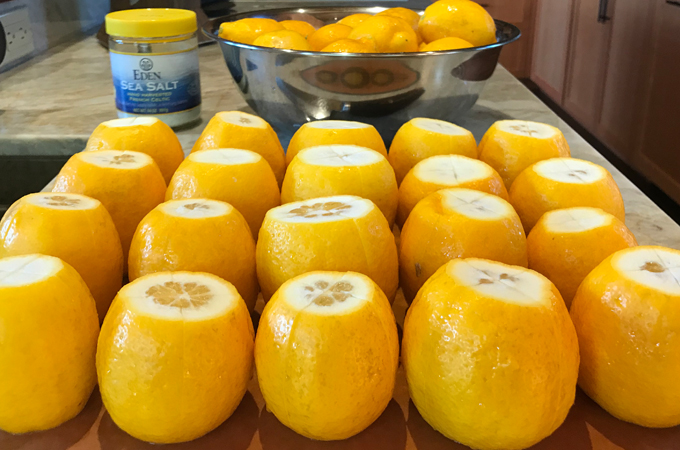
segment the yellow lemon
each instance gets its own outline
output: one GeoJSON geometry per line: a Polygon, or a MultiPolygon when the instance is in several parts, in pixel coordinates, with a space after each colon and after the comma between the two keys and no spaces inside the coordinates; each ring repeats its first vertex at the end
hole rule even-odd
{"type": "Polygon", "coordinates": [[[429,43],[447,37],[457,37],[469,42],[475,46],[485,46],[496,42],[496,28],[494,20],[484,8],[475,2],[467,0],[440,0],[427,7],[419,23],[419,31],[425,42],[429,43]]]}
{"type": "Polygon", "coordinates": [[[240,403],[252,374],[254,334],[251,320],[246,306],[233,285],[211,274],[188,272],[164,272],[141,277],[127,285],[117,295],[105,320],[99,337],[96,360],[99,385],[103,403],[116,425],[137,439],[157,443],[176,443],[195,439],[211,431],[227,419],[240,403]]]}
{"type": "Polygon", "coordinates": [[[455,50],[459,49],[470,48],[474,46],[466,41],[462,39],[455,37],[448,37],[444,38],[438,39],[428,44],[423,43],[418,50],[423,52],[436,51],[455,50]]]}
{"type": "Polygon", "coordinates": [[[172,175],[184,158],[184,154],[178,138],[170,127],[155,117],[133,117],[112,120],[104,122],[97,126],[88,140],[85,150],[125,150],[141,152],[151,156],[159,167],[166,183],[171,179],[172,175]]]}
{"type": "Polygon", "coordinates": [[[364,42],[372,42],[375,46],[377,52],[414,52],[418,50],[418,37],[416,33],[407,22],[399,18],[384,15],[382,16],[374,16],[367,19],[353,29],[347,37],[364,42]]]}
{"type": "Polygon", "coordinates": [[[123,283],[123,251],[115,225],[110,215],[99,200],[76,194],[63,194],[37,193],[25,196],[13,204],[0,222],[0,257],[37,253],[58,257],[75,268],[87,285],[96,303],[98,316],[102,322],[110,304],[123,283]]]}
{"type": "Polygon", "coordinates": [[[365,429],[378,418],[385,409],[392,397],[399,357],[399,347],[395,320],[389,303],[380,288],[369,278],[362,274],[350,272],[311,272],[296,277],[284,283],[264,308],[257,334],[255,355],[259,385],[267,407],[282,423],[301,435],[318,440],[336,440],[349,438],[365,429]]]}
{"type": "Polygon", "coordinates": [[[247,18],[232,22],[225,22],[220,25],[218,34],[221,38],[237,42],[248,44],[252,44],[260,36],[267,33],[284,29],[282,25],[273,19],[261,18],[247,18]]]}
{"type": "Polygon", "coordinates": [[[353,28],[343,24],[337,23],[323,26],[308,36],[308,42],[314,51],[319,51],[336,41],[342,39],[347,38],[353,28]]]}
{"type": "Polygon", "coordinates": [[[352,14],[343,18],[336,23],[344,25],[354,28],[359,25],[367,19],[373,16],[372,15],[363,13],[359,13],[355,14],[352,14]]]}
{"type": "Polygon", "coordinates": [[[402,20],[409,24],[414,31],[418,31],[418,24],[420,20],[420,15],[414,11],[407,8],[399,7],[390,8],[376,14],[376,16],[387,16],[397,18],[402,20]]]}
{"type": "Polygon", "coordinates": [[[409,309],[405,320],[402,353],[411,399],[424,419],[434,428],[450,439],[475,449],[490,450],[525,449],[547,437],[561,425],[574,401],[579,363],[579,349],[576,334],[567,310],[556,288],[542,275],[527,269],[479,259],[453,259],[440,268],[425,284],[409,309]]]}
{"type": "Polygon", "coordinates": [[[289,164],[301,149],[310,147],[324,145],[354,145],[368,148],[374,150],[387,158],[387,151],[384,143],[378,131],[371,125],[358,122],[337,120],[321,120],[307,123],[301,126],[295,133],[291,139],[286,152],[286,159],[289,164]]]}
{"type": "Polygon", "coordinates": [[[286,161],[283,149],[275,132],[267,122],[256,116],[238,111],[218,112],[210,121],[192,148],[192,152],[211,149],[230,148],[250,150],[261,155],[271,167],[280,186],[283,180],[286,168],[286,161]]]}
{"type": "Polygon", "coordinates": [[[229,204],[219,201],[203,199],[171,200],[160,205],[150,212],[140,223],[132,241],[129,259],[129,277],[130,281],[151,273],[180,271],[203,272],[214,274],[234,285],[250,310],[254,308],[259,291],[255,267],[255,243],[247,223],[241,214],[229,204]]]}
{"type": "Polygon", "coordinates": [[[397,250],[393,234],[383,214],[371,201],[354,196],[342,195],[290,203],[273,209],[268,212],[260,232],[256,248],[256,267],[263,296],[267,301],[284,282],[301,274],[315,270],[352,271],[366,275],[378,284],[390,301],[394,301],[398,285],[398,271],[397,250]]]}
{"type": "Polygon", "coordinates": [[[399,185],[408,172],[419,162],[429,157],[438,155],[455,154],[466,156],[472,158],[477,158],[477,144],[473,135],[470,131],[451,123],[435,119],[423,118],[414,118],[400,127],[391,143],[388,158],[395,171],[399,185]]]}
{"type": "Polygon", "coordinates": [[[400,267],[400,283],[407,302],[411,302],[428,278],[432,276],[436,270],[451,259],[473,257],[482,258],[520,266],[527,267],[527,243],[520,219],[510,204],[499,197],[474,190],[455,188],[441,190],[431,194],[417,204],[409,216],[401,232],[399,259],[400,267]]]}
{"type": "Polygon", "coordinates": [[[402,226],[417,203],[431,193],[445,188],[458,187],[476,190],[499,196],[504,199],[509,198],[499,174],[488,165],[478,160],[459,155],[439,155],[427,158],[417,163],[406,175],[399,188],[399,201],[397,215],[397,223],[402,226]]]}
{"type": "Polygon", "coordinates": [[[373,44],[369,42],[362,42],[350,39],[341,39],[332,43],[320,50],[321,52],[344,53],[375,53],[375,48],[373,44]]]}
{"type": "Polygon", "coordinates": [[[163,201],[166,187],[162,174],[152,158],[145,154],[137,152],[108,150],[83,152],[73,155],[62,168],[55,180],[53,192],[76,193],[85,195],[99,200],[110,214],[118,232],[123,252],[124,271],[127,271],[127,259],[132,237],[140,221],[146,214],[163,201]]]}
{"type": "Polygon", "coordinates": [[[590,272],[606,258],[617,251],[637,245],[635,237],[622,221],[598,208],[575,207],[550,211],[542,216],[527,237],[529,268],[541,273],[553,282],[560,292],[568,308],[580,284],[590,272]]]}
{"type": "Polygon", "coordinates": [[[296,31],[288,30],[280,30],[260,35],[253,43],[253,45],[267,47],[282,49],[288,49],[302,51],[311,51],[311,48],[304,36],[296,31]]]}
{"type": "Polygon", "coordinates": [[[0,382],[0,429],[13,433],[25,433],[53,428],[76,416],[83,408],[96,384],[95,355],[99,327],[95,303],[86,285],[75,269],[57,258],[45,255],[31,254],[0,259],[0,382]]]}
{"type": "Polygon", "coordinates": [[[510,201],[520,216],[526,232],[530,231],[543,214],[552,210],[579,206],[599,208],[625,222],[625,212],[623,200],[617,185],[608,171],[602,167],[587,161],[570,158],[554,158],[533,164],[519,175],[509,190],[510,201]]]}
{"type": "Polygon", "coordinates": [[[280,25],[287,30],[295,31],[300,34],[305,38],[308,38],[316,29],[314,26],[307,22],[298,20],[284,20],[279,22],[280,25]]]}
{"type": "Polygon", "coordinates": [[[478,148],[479,158],[494,168],[501,176],[508,190],[513,181],[521,172],[532,164],[545,159],[570,156],[570,150],[565,138],[560,130],[549,125],[535,122],[512,120],[496,121],[488,130],[483,137],[478,148]]]}
{"type": "Polygon", "coordinates": [[[622,250],[608,257],[587,276],[577,291],[571,306],[571,316],[577,331],[582,358],[579,377],[579,386],[604,409],[619,419],[647,427],[669,427],[680,425],[680,387],[677,382],[680,371],[680,335],[677,331],[680,327],[680,254],[678,250],[654,246],[641,246],[622,250]]]}
{"type": "Polygon", "coordinates": [[[174,199],[203,198],[218,200],[229,203],[237,209],[246,220],[255,238],[256,238],[265,215],[268,210],[280,204],[280,194],[275,176],[264,159],[255,152],[235,149],[217,149],[203,151],[191,154],[179,168],[167,189],[166,200],[174,199]]]}
{"type": "Polygon", "coordinates": [[[371,200],[385,216],[390,226],[394,223],[398,200],[398,191],[394,172],[385,158],[376,152],[364,147],[344,145],[328,145],[307,148],[298,153],[289,166],[282,188],[281,201],[285,203],[335,195],[354,195],[371,200]]]}

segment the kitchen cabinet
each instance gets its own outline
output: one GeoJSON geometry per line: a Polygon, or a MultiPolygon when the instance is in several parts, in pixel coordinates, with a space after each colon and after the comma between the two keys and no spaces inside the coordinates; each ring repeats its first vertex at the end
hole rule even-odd
{"type": "Polygon", "coordinates": [[[570,32],[571,18],[574,0],[538,0],[535,13],[533,48],[533,57],[531,63],[531,79],[550,97],[556,102],[561,103],[563,95],[563,88],[566,71],[570,32]]]}
{"type": "Polygon", "coordinates": [[[536,33],[532,69],[532,80],[577,121],[601,140],[622,159],[630,162],[639,136],[641,113],[645,89],[645,71],[655,6],[655,1],[620,0],[539,0],[536,21],[536,33]]]}
{"type": "Polygon", "coordinates": [[[636,161],[646,176],[669,194],[676,202],[680,202],[680,127],[677,123],[680,119],[680,2],[657,0],[654,17],[653,38],[651,49],[651,59],[649,66],[651,74],[646,95],[646,101],[643,107],[642,136],[638,150],[636,161]]]}
{"type": "Polygon", "coordinates": [[[513,24],[520,28],[522,35],[519,40],[505,47],[501,53],[499,62],[514,75],[519,78],[525,78],[529,77],[529,73],[532,50],[534,29],[534,12],[536,0],[478,0],[483,7],[496,19],[502,20],[513,24]]]}

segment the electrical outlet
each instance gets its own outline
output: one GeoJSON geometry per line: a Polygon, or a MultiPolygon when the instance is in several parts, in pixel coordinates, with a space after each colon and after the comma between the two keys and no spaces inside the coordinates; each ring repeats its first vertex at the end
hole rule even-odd
{"type": "Polygon", "coordinates": [[[23,8],[17,9],[0,16],[0,21],[4,29],[7,46],[5,57],[2,66],[7,66],[12,64],[16,61],[33,53],[35,48],[31,29],[31,25],[28,13],[28,8],[23,8]]]}

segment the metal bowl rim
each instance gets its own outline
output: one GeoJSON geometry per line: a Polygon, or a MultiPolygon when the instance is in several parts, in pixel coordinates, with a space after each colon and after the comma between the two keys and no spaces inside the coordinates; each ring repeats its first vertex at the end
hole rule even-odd
{"type": "MultiPolygon", "coordinates": [[[[515,41],[521,36],[521,30],[516,26],[510,23],[496,19],[494,19],[498,30],[499,26],[510,28],[511,32],[508,39],[484,46],[475,47],[453,50],[444,50],[425,52],[374,53],[348,53],[326,52],[304,51],[257,46],[228,40],[220,37],[212,31],[216,23],[229,22],[243,18],[247,18],[255,14],[266,14],[270,15],[288,13],[299,13],[303,10],[311,14],[315,11],[326,11],[330,12],[337,11],[356,12],[379,9],[383,10],[390,9],[378,7],[328,6],[329,7],[293,8],[274,8],[237,13],[216,17],[205,22],[201,28],[204,35],[218,42],[228,45],[250,50],[271,53],[290,54],[294,55],[345,58],[406,58],[415,56],[442,55],[456,54],[481,51],[502,47],[515,41]]],[[[423,10],[414,9],[414,11],[422,14],[423,10]]]]}

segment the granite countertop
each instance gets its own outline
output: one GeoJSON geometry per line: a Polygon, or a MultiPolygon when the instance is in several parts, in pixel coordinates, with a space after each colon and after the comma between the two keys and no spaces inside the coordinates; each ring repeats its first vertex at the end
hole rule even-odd
{"type": "MultiPolygon", "coordinates": [[[[0,76],[0,154],[56,154],[69,155],[81,150],[93,129],[101,122],[117,117],[107,51],[99,45],[95,38],[91,37],[71,45],[63,46],[48,54],[0,76]]],[[[494,121],[509,118],[532,120],[557,126],[564,132],[574,157],[589,160],[605,167],[610,171],[621,189],[626,208],[626,223],[636,236],[640,244],[657,244],[680,249],[680,227],[582,138],[518,81],[499,65],[476,105],[458,124],[472,131],[478,141],[494,121]]],[[[178,130],[177,134],[187,154],[207,122],[216,112],[226,110],[242,110],[252,112],[240,95],[226,67],[219,48],[215,44],[199,48],[203,100],[201,122],[189,128],[178,130]]]]}

